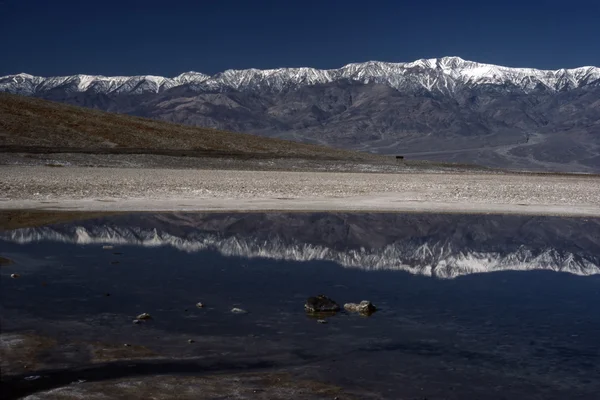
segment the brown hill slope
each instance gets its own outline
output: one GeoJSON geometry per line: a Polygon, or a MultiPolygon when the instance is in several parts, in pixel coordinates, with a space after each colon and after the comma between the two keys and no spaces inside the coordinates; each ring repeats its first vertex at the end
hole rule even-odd
{"type": "Polygon", "coordinates": [[[5,151],[45,151],[70,150],[109,153],[153,153],[189,155],[225,155],[260,156],[336,159],[373,159],[381,157],[371,154],[354,152],[283,140],[182,125],[76,107],[54,102],[32,98],[0,93],[0,148],[5,151]]]}

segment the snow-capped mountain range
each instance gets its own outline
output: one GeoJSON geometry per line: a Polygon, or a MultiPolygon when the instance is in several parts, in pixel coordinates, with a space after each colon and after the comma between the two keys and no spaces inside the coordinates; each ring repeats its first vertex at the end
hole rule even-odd
{"type": "Polygon", "coordinates": [[[470,163],[493,167],[532,170],[599,173],[600,166],[600,68],[593,66],[551,71],[525,68],[512,68],[468,61],[453,56],[404,63],[370,62],[350,64],[338,69],[324,70],[304,68],[229,70],[211,76],[196,72],[189,72],[170,78],[156,76],[110,77],[83,75],[44,78],[25,74],[0,77],[0,91],[23,95],[90,108],[188,125],[213,128],[325,145],[333,147],[386,154],[402,154],[408,159],[470,163]]]}
{"type": "Polygon", "coordinates": [[[187,72],[172,78],[148,75],[140,76],[122,76],[110,77],[91,75],[78,75],[54,77],[39,77],[24,73],[0,77],[0,91],[26,95],[36,95],[60,88],[69,92],[88,92],[108,94],[129,94],[160,93],[173,88],[185,85],[198,92],[256,91],[268,91],[279,92],[307,86],[346,80],[361,83],[381,83],[398,90],[439,92],[449,94],[460,88],[490,85],[507,87],[525,92],[536,90],[563,91],[589,85],[600,85],[600,68],[592,66],[571,69],[545,70],[526,68],[512,68],[469,61],[456,57],[442,57],[444,58],[423,59],[407,63],[370,62],[349,64],[339,69],[323,70],[311,68],[296,68],[229,70],[211,76],[197,72],[187,72]]]}

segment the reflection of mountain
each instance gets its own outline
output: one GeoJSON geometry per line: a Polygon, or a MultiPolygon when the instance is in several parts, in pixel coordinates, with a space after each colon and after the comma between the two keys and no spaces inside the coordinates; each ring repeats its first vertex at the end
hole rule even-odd
{"type": "Polygon", "coordinates": [[[575,219],[509,216],[477,216],[398,214],[274,214],[144,214],[114,217],[80,223],[21,229],[2,233],[0,238],[7,241],[22,243],[49,241],[83,244],[114,244],[144,246],[170,246],[186,252],[213,250],[227,256],[256,257],[296,261],[321,260],[332,261],[348,268],[403,270],[416,274],[448,278],[474,273],[508,270],[530,270],[541,269],[567,272],[580,275],[600,274],[600,219],[575,219]]]}

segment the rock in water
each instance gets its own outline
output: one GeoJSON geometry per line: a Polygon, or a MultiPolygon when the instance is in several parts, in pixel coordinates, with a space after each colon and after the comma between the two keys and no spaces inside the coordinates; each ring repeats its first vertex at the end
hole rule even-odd
{"type": "Polygon", "coordinates": [[[4,266],[13,264],[13,261],[11,259],[4,257],[0,256],[0,266],[4,266]]]}
{"type": "Polygon", "coordinates": [[[360,304],[352,303],[348,303],[344,305],[344,309],[350,312],[354,312],[359,313],[365,315],[369,315],[375,312],[378,309],[369,301],[364,300],[359,303],[360,304]]]}
{"type": "Polygon", "coordinates": [[[203,308],[204,306],[205,305],[201,302],[198,302],[196,305],[197,308],[203,308]]]}
{"type": "Polygon", "coordinates": [[[232,313],[239,314],[246,314],[247,312],[248,311],[238,308],[232,308],[231,311],[232,313]]]}
{"type": "Polygon", "coordinates": [[[309,297],[305,304],[305,311],[311,313],[332,312],[336,312],[340,310],[340,306],[336,302],[329,298],[323,295],[319,295],[315,297],[309,297]]]}
{"type": "Polygon", "coordinates": [[[146,313],[143,313],[137,316],[138,321],[139,320],[146,320],[151,319],[151,318],[150,314],[146,313]]]}

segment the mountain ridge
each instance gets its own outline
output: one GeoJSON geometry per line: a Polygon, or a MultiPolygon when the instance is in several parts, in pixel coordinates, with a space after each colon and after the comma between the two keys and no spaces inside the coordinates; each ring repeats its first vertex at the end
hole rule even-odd
{"type": "Polygon", "coordinates": [[[100,93],[160,93],[172,88],[184,85],[193,85],[197,91],[215,91],[265,89],[280,91],[309,85],[324,84],[345,79],[362,83],[381,83],[400,90],[421,88],[431,92],[437,91],[451,93],[456,85],[497,85],[510,84],[526,92],[538,88],[541,84],[546,90],[556,91],[572,89],[590,84],[600,84],[600,68],[593,66],[586,66],[568,69],[548,70],[507,67],[464,60],[459,57],[441,57],[443,58],[421,59],[412,62],[396,63],[376,61],[349,64],[337,69],[319,69],[307,67],[266,69],[262,70],[253,68],[240,70],[229,69],[211,76],[200,72],[188,71],[172,78],[152,75],[122,76],[111,76],[78,74],[67,76],[43,77],[22,73],[0,77],[0,90],[17,94],[33,95],[69,84],[72,90],[81,91],[91,90],[100,93]]]}

